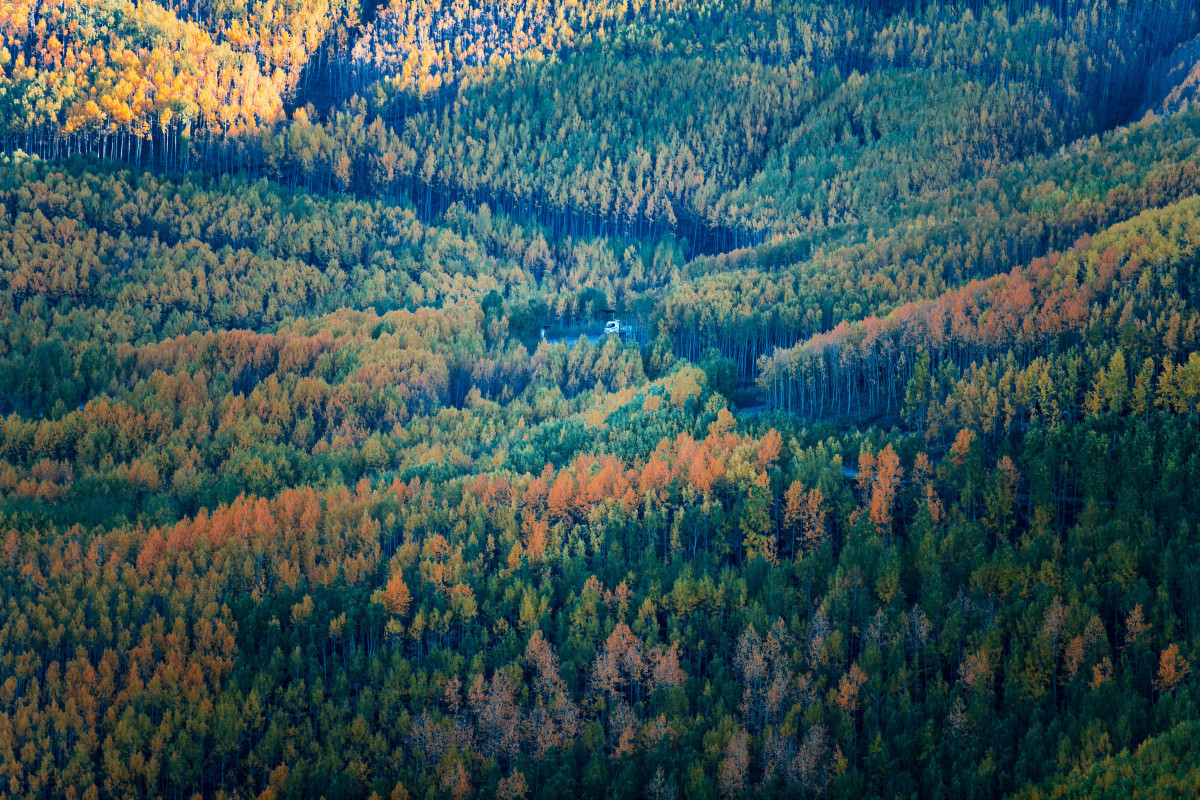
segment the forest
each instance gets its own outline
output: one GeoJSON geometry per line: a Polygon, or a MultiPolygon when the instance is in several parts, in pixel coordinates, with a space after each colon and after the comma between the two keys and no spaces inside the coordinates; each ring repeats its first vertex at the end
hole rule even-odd
{"type": "Polygon", "coordinates": [[[0,800],[254,800],[904,798],[995,800],[1200,797],[1200,4],[1194,0],[489,0],[7,0],[0,12],[0,800]]]}

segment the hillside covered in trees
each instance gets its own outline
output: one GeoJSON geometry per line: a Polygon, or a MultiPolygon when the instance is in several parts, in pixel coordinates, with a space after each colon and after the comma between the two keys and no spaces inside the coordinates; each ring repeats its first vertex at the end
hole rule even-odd
{"type": "Polygon", "coordinates": [[[467,798],[1190,798],[1200,795],[1200,7],[1196,0],[858,0],[837,6],[796,0],[10,0],[0,13],[0,800],[467,798]],[[630,331],[597,337],[614,313],[630,331]]]}

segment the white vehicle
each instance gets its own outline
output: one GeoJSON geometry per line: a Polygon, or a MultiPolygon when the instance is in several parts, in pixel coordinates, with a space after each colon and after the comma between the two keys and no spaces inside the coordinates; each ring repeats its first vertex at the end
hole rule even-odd
{"type": "Polygon", "coordinates": [[[603,334],[620,334],[625,328],[620,321],[614,319],[607,322],[604,327],[603,334]]]}

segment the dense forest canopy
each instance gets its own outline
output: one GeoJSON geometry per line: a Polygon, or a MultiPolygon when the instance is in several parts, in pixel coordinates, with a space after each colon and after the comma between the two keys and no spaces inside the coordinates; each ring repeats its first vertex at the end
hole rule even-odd
{"type": "Polygon", "coordinates": [[[1200,5],[1193,0],[858,1],[833,7],[804,0],[14,0],[0,12],[0,800],[141,798],[946,798],[1195,797],[1200,792],[1200,119],[1200,5]]]}

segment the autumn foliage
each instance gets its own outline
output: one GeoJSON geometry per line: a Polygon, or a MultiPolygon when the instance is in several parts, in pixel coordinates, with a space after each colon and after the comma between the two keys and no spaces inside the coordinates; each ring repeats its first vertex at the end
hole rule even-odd
{"type": "Polygon", "coordinates": [[[0,800],[171,798],[956,798],[1200,796],[1200,549],[1200,111],[1186,103],[1200,22],[1196,0],[1024,3],[605,0],[12,0],[0,3],[0,776],[0,800]],[[623,333],[597,335],[616,316],[623,333]]]}

